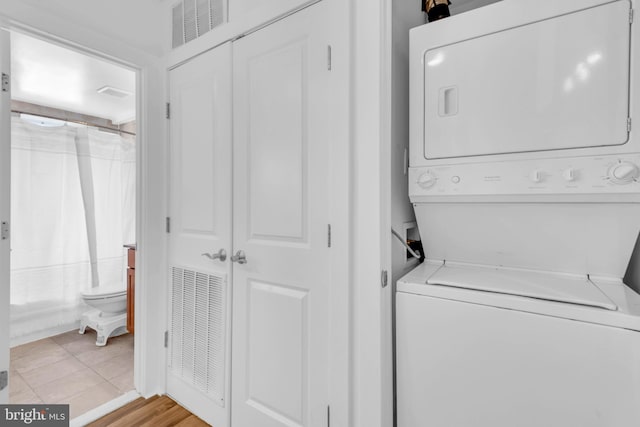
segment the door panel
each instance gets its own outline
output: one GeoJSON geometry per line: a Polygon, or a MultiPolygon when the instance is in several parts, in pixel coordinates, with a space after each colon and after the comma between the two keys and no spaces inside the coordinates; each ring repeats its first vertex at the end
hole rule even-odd
{"type": "Polygon", "coordinates": [[[246,192],[249,198],[247,206],[251,239],[280,240],[294,242],[305,242],[307,235],[307,144],[305,120],[305,106],[308,101],[306,90],[309,84],[305,66],[305,57],[307,53],[307,40],[297,40],[259,57],[253,58],[246,68],[250,107],[248,120],[249,132],[247,143],[249,186],[246,192]],[[270,79],[265,85],[265,76],[277,77],[270,79]]]}
{"type": "Polygon", "coordinates": [[[329,71],[326,63],[325,2],[321,2],[234,43],[234,251],[244,250],[247,264],[234,263],[232,419],[235,427],[323,426],[327,423],[328,331],[328,285],[330,274],[327,228],[329,222],[328,103],[327,91],[329,71]]]}
{"type": "Polygon", "coordinates": [[[169,263],[171,267],[169,363],[167,374],[167,389],[169,394],[207,422],[217,426],[228,425],[230,310],[229,286],[230,272],[230,259],[210,258],[221,250],[228,254],[231,249],[231,112],[231,45],[226,44],[194,59],[170,72],[171,123],[171,151],[169,263]]]}
{"type": "MultiPolygon", "coordinates": [[[[0,87],[0,222],[8,222],[10,218],[10,123],[10,90],[4,91],[0,87]]],[[[0,239],[0,371],[9,371],[9,338],[10,284],[10,238],[0,239]]],[[[10,75],[9,32],[0,29],[0,74],[10,75]]],[[[0,404],[8,404],[8,387],[0,391],[0,404]]]]}
{"type": "Polygon", "coordinates": [[[305,360],[308,354],[308,346],[306,340],[308,310],[307,305],[308,291],[293,289],[256,280],[248,280],[250,310],[247,340],[251,346],[247,361],[248,392],[249,404],[259,410],[274,416],[274,410],[303,426],[303,400],[306,396],[305,383],[305,360]],[[274,384],[279,384],[275,393],[274,384]]]}

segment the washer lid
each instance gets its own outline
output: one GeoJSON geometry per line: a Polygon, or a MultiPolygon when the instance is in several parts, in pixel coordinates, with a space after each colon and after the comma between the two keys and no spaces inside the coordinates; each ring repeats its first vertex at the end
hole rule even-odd
{"type": "Polygon", "coordinates": [[[571,275],[483,266],[474,266],[451,263],[447,263],[427,279],[427,284],[469,289],[487,292],[527,297],[537,299],[603,308],[609,310],[615,310],[619,308],[598,287],[585,276],[571,275]]]}
{"type": "Polygon", "coordinates": [[[95,299],[111,297],[126,294],[126,287],[125,289],[121,283],[117,285],[109,285],[94,287],[82,292],[82,296],[88,299],[95,299]]]}

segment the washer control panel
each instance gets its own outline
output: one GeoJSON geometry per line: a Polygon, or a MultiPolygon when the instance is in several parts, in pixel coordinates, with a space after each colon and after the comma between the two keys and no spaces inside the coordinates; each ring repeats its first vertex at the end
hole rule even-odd
{"type": "Polygon", "coordinates": [[[627,155],[529,160],[485,163],[471,163],[409,168],[409,183],[410,195],[420,196],[473,195],[582,194],[625,194],[640,193],[640,154],[627,155]]]}

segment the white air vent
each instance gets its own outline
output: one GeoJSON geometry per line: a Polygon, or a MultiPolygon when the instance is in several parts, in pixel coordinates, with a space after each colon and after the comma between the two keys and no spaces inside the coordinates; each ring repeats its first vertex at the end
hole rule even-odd
{"type": "Polygon", "coordinates": [[[180,3],[172,8],[172,47],[175,48],[184,44],[184,20],[183,7],[182,3],[180,3]]]}
{"type": "Polygon", "coordinates": [[[184,0],[174,6],[172,10],[172,24],[173,28],[172,39],[172,44],[173,48],[180,46],[204,34],[220,24],[226,22],[226,0],[184,0]]]}
{"type": "Polygon", "coordinates": [[[197,22],[196,17],[197,13],[196,4],[195,0],[183,0],[184,24],[184,35],[185,43],[190,41],[194,39],[198,36],[197,27],[197,22]]]}
{"type": "Polygon", "coordinates": [[[210,1],[208,0],[197,0],[196,17],[197,28],[198,36],[202,35],[207,32],[212,28],[210,16],[211,16],[210,1]]]}
{"type": "Polygon", "coordinates": [[[173,374],[210,397],[222,405],[224,404],[225,358],[226,338],[226,276],[215,276],[186,269],[173,267],[171,272],[172,278],[172,290],[169,360],[170,368],[173,374]]]}

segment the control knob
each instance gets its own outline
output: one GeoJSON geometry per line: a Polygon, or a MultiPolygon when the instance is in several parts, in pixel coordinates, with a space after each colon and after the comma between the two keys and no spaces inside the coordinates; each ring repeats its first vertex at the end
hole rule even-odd
{"type": "Polygon", "coordinates": [[[640,174],[640,168],[635,164],[631,162],[626,161],[622,161],[610,167],[608,173],[608,177],[613,183],[618,184],[628,184],[632,182],[637,181],[640,174]]]}
{"type": "Polygon", "coordinates": [[[428,189],[432,187],[436,184],[437,180],[437,178],[432,172],[428,171],[419,176],[417,182],[418,185],[423,189],[428,189]]]}

